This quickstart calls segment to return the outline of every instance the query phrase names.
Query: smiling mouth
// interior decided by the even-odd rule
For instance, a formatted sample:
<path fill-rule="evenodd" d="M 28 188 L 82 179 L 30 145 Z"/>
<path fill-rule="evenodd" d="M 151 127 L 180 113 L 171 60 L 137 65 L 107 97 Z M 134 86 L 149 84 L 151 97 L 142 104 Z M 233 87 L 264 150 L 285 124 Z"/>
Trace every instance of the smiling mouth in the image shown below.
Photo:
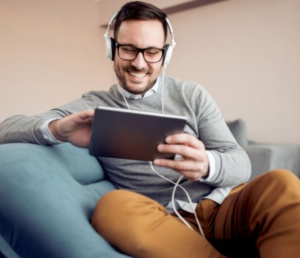
<path fill-rule="evenodd" d="M 147 73 L 140 73 L 128 71 L 129 74 L 134 77 L 138 78 L 142 78 L 146 77 Z"/>

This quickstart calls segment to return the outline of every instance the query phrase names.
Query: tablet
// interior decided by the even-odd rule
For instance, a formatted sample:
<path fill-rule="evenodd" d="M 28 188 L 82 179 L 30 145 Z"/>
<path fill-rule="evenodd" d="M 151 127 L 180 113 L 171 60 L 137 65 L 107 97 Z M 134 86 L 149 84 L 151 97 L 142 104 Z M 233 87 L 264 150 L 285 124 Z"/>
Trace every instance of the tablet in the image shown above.
<path fill-rule="evenodd" d="M 97 107 L 95 111 L 92 127 L 91 141 L 89 147 L 89 153 L 94 156 L 128 159 L 151 161 L 157 158 L 174 158 L 174 154 L 162 153 L 158 152 L 157 147 L 159 144 L 164 143 L 167 136 L 183 132 L 184 127 L 186 123 L 186 117 L 180 116 L 170 115 L 123 109 L 107 107 Z"/>

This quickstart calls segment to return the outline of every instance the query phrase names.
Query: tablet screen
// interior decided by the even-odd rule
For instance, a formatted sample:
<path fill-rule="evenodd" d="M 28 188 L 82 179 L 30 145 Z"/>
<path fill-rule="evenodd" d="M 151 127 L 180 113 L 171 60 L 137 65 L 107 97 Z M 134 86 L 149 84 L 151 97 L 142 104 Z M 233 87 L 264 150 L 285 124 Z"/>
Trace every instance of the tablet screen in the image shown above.
<path fill-rule="evenodd" d="M 184 127 L 186 123 L 186 118 L 182 116 L 169 115 L 132 110 L 106 107 L 100 107 L 96 108 L 93 122 L 91 140 L 89 148 L 90 155 L 117 158 L 152 161 L 156 158 L 174 158 L 174 154 L 162 153 L 158 152 L 157 147 L 159 144 L 164 143 L 167 136 L 183 132 Z"/>

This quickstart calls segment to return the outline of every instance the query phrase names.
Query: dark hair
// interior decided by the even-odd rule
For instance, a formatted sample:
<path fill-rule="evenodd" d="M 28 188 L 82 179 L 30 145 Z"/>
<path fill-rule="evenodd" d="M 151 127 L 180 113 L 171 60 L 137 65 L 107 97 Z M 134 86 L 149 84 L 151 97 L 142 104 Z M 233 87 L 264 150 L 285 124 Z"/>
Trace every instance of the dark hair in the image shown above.
<path fill-rule="evenodd" d="M 165 36 L 165 41 L 167 37 L 167 25 L 166 18 L 167 16 L 162 10 L 151 4 L 139 1 L 134 1 L 136 2 L 129 2 L 124 5 L 120 10 L 117 15 L 115 20 L 114 31 L 114 37 L 117 41 L 118 32 L 122 22 L 128 20 L 157 20 L 161 22 L 162 24 Z"/>

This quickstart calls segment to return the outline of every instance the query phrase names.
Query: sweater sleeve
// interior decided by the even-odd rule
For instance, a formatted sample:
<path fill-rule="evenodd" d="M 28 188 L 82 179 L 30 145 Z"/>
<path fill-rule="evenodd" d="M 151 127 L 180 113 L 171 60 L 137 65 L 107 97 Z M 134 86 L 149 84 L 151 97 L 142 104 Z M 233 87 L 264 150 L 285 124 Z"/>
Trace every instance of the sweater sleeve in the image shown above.
<path fill-rule="evenodd" d="M 16 142 L 23 143 L 32 143 L 42 145 L 50 145 L 50 143 L 44 139 L 43 135 L 40 129 L 43 124 L 46 120 L 55 118 L 60 119 L 73 113 L 89 109 L 95 108 L 95 100 L 93 95 L 89 93 L 83 95 L 83 97 L 67 104 L 35 116 L 30 116 L 18 115 L 10 117 L 3 121 L 0 125 L 0 144 L 5 143 L 12 143 Z"/>
<path fill-rule="evenodd" d="M 215 102 L 204 88 L 200 87 L 198 94 L 194 94 L 197 98 L 194 106 L 196 109 L 195 115 L 197 122 L 199 138 L 204 144 L 207 150 L 214 156 L 215 162 L 215 173 L 207 183 L 217 186 L 235 186 L 245 182 L 249 179 L 251 172 L 251 164 L 249 158 L 243 148 L 240 147 L 231 133 L 220 111 Z"/>

